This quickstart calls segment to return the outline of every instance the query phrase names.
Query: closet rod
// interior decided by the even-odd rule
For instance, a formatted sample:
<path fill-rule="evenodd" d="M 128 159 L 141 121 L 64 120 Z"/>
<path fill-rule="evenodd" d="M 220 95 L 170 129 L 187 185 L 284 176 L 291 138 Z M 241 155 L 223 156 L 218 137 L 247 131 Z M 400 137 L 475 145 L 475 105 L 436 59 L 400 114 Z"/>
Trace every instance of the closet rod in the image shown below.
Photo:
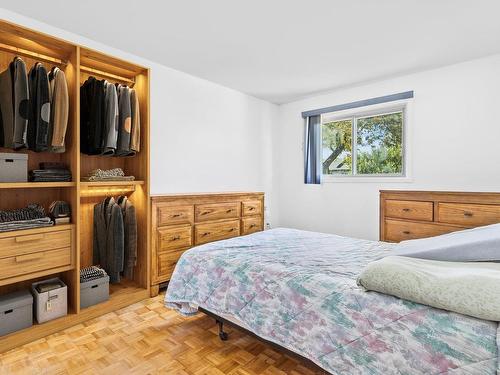
<path fill-rule="evenodd" d="M 56 58 L 27 50 L 21 48 L 8 45 L 9 44 L 0 43 L 0 50 L 13 53 L 19 55 L 37 60 L 40 60 L 49 63 L 61 66 L 67 65 L 67 61 Z"/>
<path fill-rule="evenodd" d="M 133 87 L 135 83 L 135 80 L 121 76 L 106 72 L 96 69 L 84 66 L 80 66 L 80 71 L 99 76 L 103 78 L 108 78 L 125 83 L 131 87 Z"/>

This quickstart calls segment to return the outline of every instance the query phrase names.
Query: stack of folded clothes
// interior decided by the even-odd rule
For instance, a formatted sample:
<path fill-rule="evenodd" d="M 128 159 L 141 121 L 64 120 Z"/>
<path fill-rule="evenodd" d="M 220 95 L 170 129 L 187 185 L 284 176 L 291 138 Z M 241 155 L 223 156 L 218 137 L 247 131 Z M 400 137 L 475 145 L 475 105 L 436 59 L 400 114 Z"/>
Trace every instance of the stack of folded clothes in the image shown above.
<path fill-rule="evenodd" d="M 45 213 L 44 208 L 37 204 L 29 204 L 26 208 L 11 210 L 0 210 L 0 232 L 13 231 L 13 230 L 28 229 L 42 227 L 52 226 L 53 224 L 50 218 Z"/>
<path fill-rule="evenodd" d="M 30 181 L 35 182 L 70 182 L 72 178 L 70 170 L 62 163 L 40 163 L 40 169 L 30 171 L 29 175 Z"/>
<path fill-rule="evenodd" d="M 135 180 L 135 176 L 125 176 L 124 171 L 120 168 L 113 168 L 115 169 L 105 170 L 97 169 L 92 171 L 87 177 L 83 177 L 81 181 L 87 181 L 91 182 L 92 181 L 131 181 Z"/>

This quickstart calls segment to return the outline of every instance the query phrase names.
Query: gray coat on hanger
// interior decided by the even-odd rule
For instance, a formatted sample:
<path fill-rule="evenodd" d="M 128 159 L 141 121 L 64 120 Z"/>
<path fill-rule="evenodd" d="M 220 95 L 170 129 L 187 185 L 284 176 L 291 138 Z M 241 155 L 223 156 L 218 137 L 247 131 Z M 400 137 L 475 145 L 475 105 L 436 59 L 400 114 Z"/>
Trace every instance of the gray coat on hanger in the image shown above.
<path fill-rule="evenodd" d="M 128 279 L 133 279 L 133 272 L 137 262 L 137 225 L 135 208 L 126 196 L 120 196 L 117 201 L 118 205 L 121 207 L 122 211 L 124 226 L 124 259 L 123 276 Z"/>
<path fill-rule="evenodd" d="M 110 278 L 110 283 L 120 283 L 120 274 L 123 270 L 124 260 L 124 225 L 122 211 L 121 207 L 115 202 L 114 198 L 108 197 L 102 202 L 94 206 L 94 222 L 93 259 L 95 265 L 99 265 L 106 270 Z"/>

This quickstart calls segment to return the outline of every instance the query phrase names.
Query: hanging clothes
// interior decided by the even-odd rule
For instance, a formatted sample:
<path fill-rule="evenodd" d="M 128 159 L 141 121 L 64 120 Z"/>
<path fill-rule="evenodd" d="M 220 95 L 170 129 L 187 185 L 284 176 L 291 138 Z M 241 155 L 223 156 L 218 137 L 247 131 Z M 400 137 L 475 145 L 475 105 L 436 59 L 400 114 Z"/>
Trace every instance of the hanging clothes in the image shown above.
<path fill-rule="evenodd" d="M 36 63 L 30 71 L 28 76 L 30 104 L 30 115 L 28 123 L 27 137 L 29 149 L 38 152 L 47 151 L 49 144 L 48 136 L 49 132 L 50 111 L 49 90 L 48 76 L 45 67 L 40 63 Z"/>
<path fill-rule="evenodd" d="M 131 133 L 132 121 L 131 117 L 131 113 L 130 88 L 125 85 L 117 85 L 118 100 L 119 114 L 119 123 L 116 156 L 132 156 L 133 154 L 130 149 Z"/>
<path fill-rule="evenodd" d="M 124 262 L 124 224 L 122 210 L 112 197 L 108 197 L 102 202 L 94 206 L 94 223 L 93 227 L 94 231 L 93 240 L 93 260 L 95 265 L 100 265 L 108 273 L 111 283 L 120 283 L 120 274 L 123 270 Z"/>
<path fill-rule="evenodd" d="M 29 90 L 27 72 L 26 66 L 24 62 L 21 58 L 17 57 L 10 63 L 10 68 L 11 72 L 13 93 L 12 97 L 13 103 L 13 133 L 12 148 L 15 150 L 19 150 L 28 147 L 27 140 L 27 130 L 30 106 L 29 97 Z"/>
<path fill-rule="evenodd" d="M 8 69 L 0 73 L 0 112 L 1 110 L 0 143 L 0 147 L 12 147 L 14 117 L 13 110 L 13 96 L 12 75 L 10 69 Z"/>
<path fill-rule="evenodd" d="M 48 137 L 49 143 L 49 150 L 52 152 L 61 153 L 65 152 L 65 137 L 67 129 L 69 113 L 69 101 L 68 88 L 65 73 L 60 69 L 54 66 L 48 75 L 49 87 L 49 98 L 51 106 L 51 112 Z"/>
<path fill-rule="evenodd" d="M 80 124 L 81 152 L 90 155 L 98 155 L 102 153 L 104 126 L 104 80 L 100 81 L 93 77 L 89 77 L 80 88 Z"/>
<path fill-rule="evenodd" d="M 135 208 L 125 195 L 117 198 L 117 204 L 121 207 L 124 226 L 124 263 L 123 274 L 125 278 L 133 279 L 133 272 L 137 262 L 137 225 Z"/>
<path fill-rule="evenodd" d="M 132 122 L 131 129 L 130 150 L 134 155 L 140 151 L 140 111 L 138 97 L 135 89 L 131 89 L 131 118 Z"/>
<path fill-rule="evenodd" d="M 103 140 L 102 155 L 107 156 L 111 156 L 115 154 L 117 146 L 118 129 L 119 121 L 118 100 L 117 91 L 115 85 L 104 80 L 104 127 Z"/>

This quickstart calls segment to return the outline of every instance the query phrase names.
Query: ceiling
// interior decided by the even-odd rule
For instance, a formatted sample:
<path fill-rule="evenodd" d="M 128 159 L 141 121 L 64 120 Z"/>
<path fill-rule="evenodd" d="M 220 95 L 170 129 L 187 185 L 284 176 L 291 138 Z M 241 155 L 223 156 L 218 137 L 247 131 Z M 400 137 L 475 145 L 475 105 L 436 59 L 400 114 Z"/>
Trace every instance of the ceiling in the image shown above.
<path fill-rule="evenodd" d="M 132 0 L 92 0 L 82 1 L 52 0 L 1 1 L 2 7 L 179 70 L 238 90 L 275 103 L 284 103 L 322 91 L 336 89 L 392 76 L 450 64 L 500 52 L 500 0 L 230 0 L 180 0 L 176 1 Z"/>

